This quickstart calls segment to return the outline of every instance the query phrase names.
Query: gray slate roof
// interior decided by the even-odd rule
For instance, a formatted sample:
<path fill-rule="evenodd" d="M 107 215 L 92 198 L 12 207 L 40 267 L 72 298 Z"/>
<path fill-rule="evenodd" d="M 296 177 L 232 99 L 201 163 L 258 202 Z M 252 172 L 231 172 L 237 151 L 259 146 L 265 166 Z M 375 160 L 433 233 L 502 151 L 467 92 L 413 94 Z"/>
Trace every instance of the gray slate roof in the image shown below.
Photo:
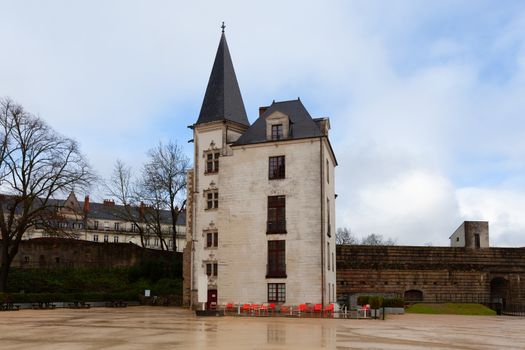
<path fill-rule="evenodd" d="M 249 123 L 239 87 L 233 65 L 224 33 L 222 33 L 214 63 L 199 116 L 196 124 L 211 122 L 221 120 L 230 120 L 245 125 L 249 125 Z"/>
<path fill-rule="evenodd" d="M 297 100 L 293 100 L 278 102 L 273 102 L 272 104 L 243 134 L 233 145 L 241 145 L 265 142 L 267 142 L 266 135 L 266 118 L 273 113 L 278 111 L 288 116 L 290 120 L 290 131 L 287 140 L 322 136 L 321 131 L 304 106 L 298 98 Z"/>
<path fill-rule="evenodd" d="M 89 209 L 87 216 L 92 219 L 107 220 L 121 220 L 123 216 L 122 214 L 119 214 L 124 212 L 124 206 L 120 205 L 109 205 L 101 203 L 90 202 Z M 171 216 L 170 211 L 166 210 L 161 210 L 161 220 L 163 223 L 167 223 L 171 222 Z M 177 221 L 177 225 L 185 225 L 185 210 L 179 214 Z M 139 212 L 138 208 L 133 208 L 138 218 Z M 79 202 L 80 206 L 83 208 L 85 202 Z"/>
<path fill-rule="evenodd" d="M 121 205 L 109 205 L 101 203 L 90 202 L 89 209 L 87 216 L 88 218 L 98 220 L 122 220 L 123 215 L 119 214 L 124 211 L 124 207 Z M 48 206 L 58 208 L 63 207 L 67 200 L 57 199 L 49 199 Z M 171 222 L 171 215 L 169 210 L 161 210 L 161 221 L 166 224 Z M 9 205 L 13 204 L 12 196 L 4 195 L 0 201 L 0 205 L 3 205 L 6 210 Z M 185 226 L 186 221 L 186 211 L 182 211 L 177 218 L 177 225 Z M 16 214 L 21 214 L 23 208 L 20 204 L 16 209 Z M 79 208 L 84 208 L 84 202 L 79 201 Z M 139 212 L 138 208 L 135 208 L 134 213 L 135 211 L 138 217 Z M 35 206 L 39 205 L 39 201 L 35 201 Z M 74 219 L 69 221 L 75 221 Z"/>

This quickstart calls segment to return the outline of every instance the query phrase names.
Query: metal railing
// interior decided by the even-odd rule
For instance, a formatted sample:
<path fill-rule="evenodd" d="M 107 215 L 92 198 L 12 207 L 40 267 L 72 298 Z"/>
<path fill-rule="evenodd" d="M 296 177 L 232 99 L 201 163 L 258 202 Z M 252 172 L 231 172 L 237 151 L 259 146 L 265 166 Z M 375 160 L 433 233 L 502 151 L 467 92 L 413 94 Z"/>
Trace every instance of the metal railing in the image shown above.
<path fill-rule="evenodd" d="M 280 221 L 268 221 L 267 224 L 267 233 L 286 233 L 286 221 L 284 220 Z"/>
<path fill-rule="evenodd" d="M 270 266 L 268 263 L 266 266 L 266 278 L 285 278 L 287 277 L 286 270 L 286 264 L 285 264 L 278 266 Z"/>

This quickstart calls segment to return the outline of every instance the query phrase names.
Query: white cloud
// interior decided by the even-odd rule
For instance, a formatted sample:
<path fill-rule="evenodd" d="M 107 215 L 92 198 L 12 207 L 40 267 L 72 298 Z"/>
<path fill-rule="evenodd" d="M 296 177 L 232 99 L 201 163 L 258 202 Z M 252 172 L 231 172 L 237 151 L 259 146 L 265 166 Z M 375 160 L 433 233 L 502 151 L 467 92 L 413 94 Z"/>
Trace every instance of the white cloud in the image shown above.
<path fill-rule="evenodd" d="M 477 217 L 489 221 L 489 230 L 491 244 L 498 246 L 525 246 L 525 217 L 523 214 L 525 211 L 525 192 L 500 189 L 480 188 L 462 188 L 457 191 L 460 213 L 465 218 Z"/>
<path fill-rule="evenodd" d="M 332 141 L 341 167 L 337 170 L 338 226 L 349 226 L 360 234 L 381 233 L 405 244 L 444 243 L 462 219 L 483 219 L 493 211 L 471 204 L 499 196 L 501 186 L 516 194 L 525 193 L 525 126 L 522 119 L 525 106 L 525 43 L 523 37 L 524 9 L 483 2 L 474 6 L 453 1 L 428 2 L 414 1 L 377 1 L 281 2 L 269 0 L 264 2 L 227 1 L 182 3 L 167 1 L 7 2 L 0 13 L 0 39 L 8 54 L 0 55 L 0 96 L 9 95 L 50 122 L 60 132 L 75 137 L 99 172 L 106 177 L 117 157 L 138 168 L 147 150 L 161 139 L 172 138 L 184 145 L 191 136 L 186 126 L 196 119 L 219 38 L 219 22 L 226 21 L 227 36 L 247 110 L 253 121 L 258 106 L 277 100 L 300 96 L 313 115 L 328 115 L 332 120 Z M 523 230 L 514 210 L 501 205 L 490 232 L 497 245 L 522 242 L 514 230 Z M 512 200 L 520 208 L 520 196 Z"/>

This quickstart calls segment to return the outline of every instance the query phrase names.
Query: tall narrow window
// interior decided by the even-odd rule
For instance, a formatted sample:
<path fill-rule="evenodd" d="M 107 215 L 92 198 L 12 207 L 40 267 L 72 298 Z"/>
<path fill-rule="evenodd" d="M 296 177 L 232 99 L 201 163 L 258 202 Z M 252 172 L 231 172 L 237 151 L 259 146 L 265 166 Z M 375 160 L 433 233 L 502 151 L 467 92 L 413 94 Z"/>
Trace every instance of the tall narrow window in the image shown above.
<path fill-rule="evenodd" d="M 267 233 L 271 234 L 278 233 L 286 233 L 285 208 L 285 196 L 268 196 L 268 212 L 267 229 Z"/>
<path fill-rule="evenodd" d="M 271 139 L 274 140 L 279 140 L 283 138 L 283 125 L 281 124 L 276 124 L 271 126 Z"/>
<path fill-rule="evenodd" d="M 206 272 L 207 276 L 217 276 L 218 274 L 218 264 L 216 263 L 207 263 L 206 266 Z"/>
<path fill-rule="evenodd" d="M 114 238 L 114 243 L 118 243 L 119 241 L 119 237 L 117 236 L 112 237 Z"/>
<path fill-rule="evenodd" d="M 480 248 L 480 235 L 478 234 L 474 234 L 475 242 L 475 246 L 476 248 Z"/>
<path fill-rule="evenodd" d="M 285 244 L 285 240 L 275 240 L 271 241 L 268 241 L 268 251 L 267 278 L 286 278 L 286 267 Z"/>
<path fill-rule="evenodd" d="M 219 171 L 219 162 L 220 152 L 207 152 L 206 155 L 206 164 L 205 173 L 215 173 Z"/>
<path fill-rule="evenodd" d="M 217 190 L 209 190 L 211 191 L 206 191 L 207 205 L 206 209 L 214 209 L 218 208 L 218 205 L 219 195 Z"/>
<path fill-rule="evenodd" d="M 331 236 L 331 226 L 330 209 L 330 201 L 331 200 L 327 199 L 327 234 L 330 238 Z"/>
<path fill-rule="evenodd" d="M 330 244 L 331 243 L 327 242 L 327 256 L 326 254 L 327 260 L 327 269 L 330 270 L 330 260 L 331 256 L 330 251 Z"/>
<path fill-rule="evenodd" d="M 286 300 L 286 285 L 283 283 L 268 283 L 268 302 L 271 303 L 284 303 Z"/>
<path fill-rule="evenodd" d="M 330 177 L 329 168 L 329 162 L 327 158 L 326 163 L 326 175 L 327 183 L 331 182 L 329 181 Z"/>
<path fill-rule="evenodd" d="M 120 223 L 116 222 L 114 224 L 114 229 L 115 231 L 119 231 L 120 229 Z"/>
<path fill-rule="evenodd" d="M 218 247 L 218 232 L 209 232 L 207 233 L 206 234 L 206 247 L 209 248 L 214 247 Z"/>
<path fill-rule="evenodd" d="M 269 179 L 284 179 L 285 177 L 285 156 L 277 156 L 273 157 L 269 157 Z"/>
<path fill-rule="evenodd" d="M 94 229 L 97 230 L 99 225 L 99 222 L 98 221 L 94 221 L 93 224 Z"/>

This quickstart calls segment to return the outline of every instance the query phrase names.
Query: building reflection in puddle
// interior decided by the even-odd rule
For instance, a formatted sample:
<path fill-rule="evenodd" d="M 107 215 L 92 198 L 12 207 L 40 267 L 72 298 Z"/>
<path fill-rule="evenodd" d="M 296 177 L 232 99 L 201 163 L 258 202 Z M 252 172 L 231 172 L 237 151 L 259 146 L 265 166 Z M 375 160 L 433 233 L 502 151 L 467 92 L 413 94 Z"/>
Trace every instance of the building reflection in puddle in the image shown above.
<path fill-rule="evenodd" d="M 285 325 L 283 324 L 267 324 L 267 343 L 270 344 L 285 344 L 286 342 L 286 332 Z"/>

